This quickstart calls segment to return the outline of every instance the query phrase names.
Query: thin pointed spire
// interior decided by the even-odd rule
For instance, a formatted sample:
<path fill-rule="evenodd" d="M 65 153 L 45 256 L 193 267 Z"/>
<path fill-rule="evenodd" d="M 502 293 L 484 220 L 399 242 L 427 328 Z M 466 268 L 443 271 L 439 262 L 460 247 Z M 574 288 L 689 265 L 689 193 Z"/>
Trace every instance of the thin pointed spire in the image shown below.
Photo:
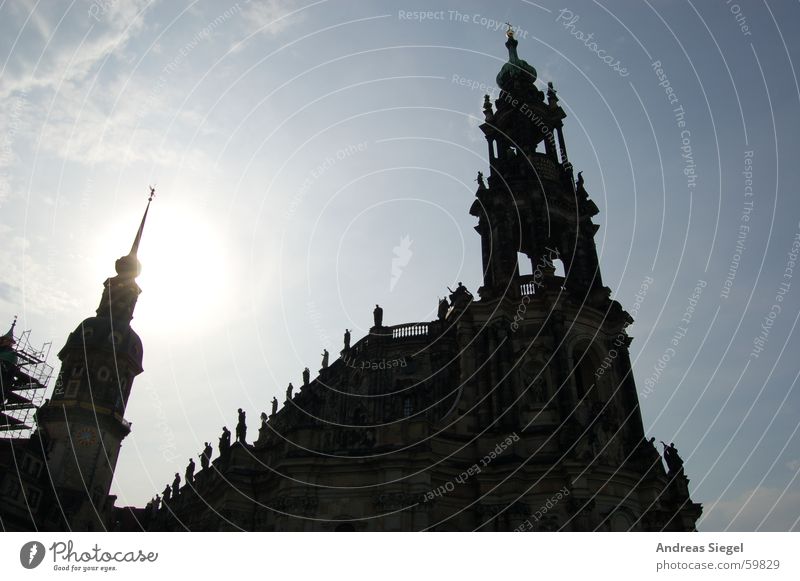
<path fill-rule="evenodd" d="M 150 192 L 147 205 L 144 213 L 139 227 L 132 245 L 129 255 L 135 257 L 137 256 L 138 250 L 141 240 L 146 220 L 150 205 L 155 195 L 155 189 L 153 186 L 149 186 Z"/>

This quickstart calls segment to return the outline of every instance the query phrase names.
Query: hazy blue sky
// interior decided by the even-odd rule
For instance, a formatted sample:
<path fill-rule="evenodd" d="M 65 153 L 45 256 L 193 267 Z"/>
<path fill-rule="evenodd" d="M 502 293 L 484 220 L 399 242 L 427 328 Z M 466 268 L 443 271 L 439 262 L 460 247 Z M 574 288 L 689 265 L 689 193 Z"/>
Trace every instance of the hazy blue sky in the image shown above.
<path fill-rule="evenodd" d="M 800 280 L 784 276 L 800 227 L 798 176 L 800 90 L 792 61 L 800 61 L 795 29 L 800 17 L 798 2 L 714 1 L 601 2 L 541 0 L 408 2 L 267 0 L 263 2 L 14 1 L 0 3 L 0 267 L 0 323 L 17 314 L 36 342 L 54 341 L 52 361 L 71 330 L 97 307 L 104 280 L 129 247 L 151 183 L 158 192 L 140 251 L 142 293 L 133 324 L 145 345 L 145 372 L 136 380 L 127 413 L 134 430 L 124 442 L 113 490 L 122 504 L 143 504 L 227 425 L 234 427 L 237 407 L 246 409 L 255 434 L 258 415 L 307 366 L 318 369 L 322 348 L 338 353 L 345 326 L 359 339 L 370 325 L 373 304 L 384 306 L 386 324 L 434 319 L 437 297 L 460 279 L 474 291 L 481 282 L 479 242 L 469 211 L 478 170 L 487 172 L 486 147 L 480 131 L 482 97 L 507 57 L 503 21 L 518 26 L 519 54 L 538 69 L 540 82 L 553 81 L 568 115 L 565 131 L 569 154 L 599 208 L 599 245 L 604 281 L 630 311 L 640 292 L 632 349 L 638 388 L 652 387 L 641 399 L 646 432 L 677 445 L 685 460 L 693 498 L 706 506 L 700 530 L 797 530 L 800 513 L 799 357 Z M 408 258 L 399 275 L 392 276 L 392 259 L 399 253 Z M 698 284 L 702 291 L 687 324 L 686 312 Z"/>

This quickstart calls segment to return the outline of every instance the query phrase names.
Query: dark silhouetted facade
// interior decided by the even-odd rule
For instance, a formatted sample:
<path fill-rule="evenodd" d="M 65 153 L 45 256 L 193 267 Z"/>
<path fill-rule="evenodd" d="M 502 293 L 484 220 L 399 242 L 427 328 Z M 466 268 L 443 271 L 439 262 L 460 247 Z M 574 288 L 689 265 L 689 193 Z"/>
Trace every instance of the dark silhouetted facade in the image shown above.
<path fill-rule="evenodd" d="M 437 320 L 387 325 L 392 313 L 376 305 L 372 330 L 350 346 L 349 330 L 338 358 L 324 351 L 322 368 L 296 391 L 290 384 L 281 406 L 277 400 L 248 431 L 242 410 L 233 444 L 229 430 L 222 435 L 209 465 L 207 446 L 200 471 L 190 467 L 182 481 L 143 508 L 110 509 L 108 491 L 121 441 L 131 428 L 123 416 L 133 378 L 142 371 L 142 346 L 129 324 L 138 292 L 134 251 L 117 264 L 118 276 L 109 280 L 98 315 L 81 323 L 60 353 L 64 386 L 38 413 L 39 431 L 46 435 L 49 473 L 59 475 L 55 488 L 70 526 L 163 531 L 203 530 L 394 531 L 438 530 L 549 531 L 694 530 L 702 506 L 691 501 L 682 462 L 675 447 L 666 448 L 667 470 L 653 440 L 645 437 L 628 349 L 631 341 L 625 329 L 633 320 L 602 283 L 594 239 L 598 210 L 569 162 L 561 125 L 565 116 L 552 85 L 544 93 L 535 86 L 536 70 L 517 56 L 517 40 L 508 33 L 509 59 L 498 75 L 499 99 L 485 98 L 483 132 L 487 140 L 490 174 L 478 174 L 476 197 L 470 209 L 482 242 L 483 283 L 474 297 L 460 282 L 439 305 Z"/>

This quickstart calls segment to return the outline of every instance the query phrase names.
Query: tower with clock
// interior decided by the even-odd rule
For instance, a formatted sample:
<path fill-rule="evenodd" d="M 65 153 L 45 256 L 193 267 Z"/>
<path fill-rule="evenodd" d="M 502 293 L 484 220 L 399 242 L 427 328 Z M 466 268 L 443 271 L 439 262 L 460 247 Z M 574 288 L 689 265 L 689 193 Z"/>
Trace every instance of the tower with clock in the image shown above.
<path fill-rule="evenodd" d="M 73 530 L 105 530 L 114 500 L 108 496 L 122 441 L 131 430 L 131 424 L 123 418 L 134 378 L 142 372 L 143 343 L 130 325 L 137 300 L 141 290 L 136 281 L 141 269 L 137 255 L 148 211 L 155 191 L 151 188 L 149 200 L 130 252 L 115 262 L 116 276 L 107 279 L 96 315 L 83 320 L 69 336 L 58 356 L 62 363 L 58 381 L 50 400 L 37 411 L 37 421 L 47 453 L 47 467 L 59 505 L 59 515 L 51 515 L 50 522 L 59 522 Z"/>

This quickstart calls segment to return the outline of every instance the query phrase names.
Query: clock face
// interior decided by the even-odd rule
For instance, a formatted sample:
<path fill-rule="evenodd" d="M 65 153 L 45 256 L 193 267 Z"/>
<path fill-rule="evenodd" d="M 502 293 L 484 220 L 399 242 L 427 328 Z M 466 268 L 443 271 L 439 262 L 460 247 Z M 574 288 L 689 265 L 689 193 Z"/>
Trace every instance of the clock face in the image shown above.
<path fill-rule="evenodd" d="M 97 441 L 97 434 L 94 429 L 89 427 L 79 428 L 75 433 L 74 437 L 78 444 L 82 446 L 89 446 L 94 445 Z"/>

